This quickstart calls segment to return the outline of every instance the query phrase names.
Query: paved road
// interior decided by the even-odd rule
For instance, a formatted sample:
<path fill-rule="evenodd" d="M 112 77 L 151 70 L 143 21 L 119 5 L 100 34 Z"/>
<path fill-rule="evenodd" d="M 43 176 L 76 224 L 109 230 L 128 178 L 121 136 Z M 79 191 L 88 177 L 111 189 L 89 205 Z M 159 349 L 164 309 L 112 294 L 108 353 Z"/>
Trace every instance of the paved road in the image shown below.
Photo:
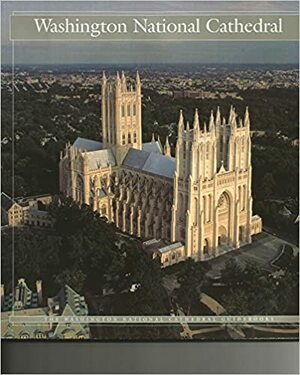
<path fill-rule="evenodd" d="M 225 313 L 226 312 L 224 307 L 217 301 L 213 298 L 204 293 L 201 293 L 200 296 L 200 302 L 206 305 L 213 313 L 217 315 L 221 315 Z"/>
<path fill-rule="evenodd" d="M 281 250 L 282 244 L 288 244 L 293 247 L 294 251 L 295 252 L 300 250 L 294 245 L 288 242 L 270 234 L 264 232 L 260 234 L 255 236 L 254 235 L 252 244 L 243 247 L 237 250 L 234 250 L 227 253 L 209 261 L 208 261 L 212 268 L 210 272 L 209 270 L 208 276 L 215 278 L 219 277 L 222 269 L 223 269 L 227 260 L 234 258 L 241 266 L 245 266 L 246 264 L 250 264 L 258 266 L 270 272 L 275 271 L 277 268 L 271 265 L 272 260 L 276 258 L 279 254 Z"/>
<path fill-rule="evenodd" d="M 295 334 L 299 333 L 299 327 L 289 328 L 281 328 L 271 327 L 253 326 L 249 326 L 255 330 L 263 332 L 273 333 L 290 334 Z"/>

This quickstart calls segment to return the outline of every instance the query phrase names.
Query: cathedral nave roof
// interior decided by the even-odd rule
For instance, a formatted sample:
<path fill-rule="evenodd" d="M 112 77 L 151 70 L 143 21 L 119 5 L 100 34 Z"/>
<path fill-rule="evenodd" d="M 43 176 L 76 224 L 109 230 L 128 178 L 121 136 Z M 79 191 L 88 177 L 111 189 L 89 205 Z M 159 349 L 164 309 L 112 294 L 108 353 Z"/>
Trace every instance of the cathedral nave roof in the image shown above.
<path fill-rule="evenodd" d="M 163 155 L 161 145 L 159 141 L 151 141 L 153 142 L 144 143 L 141 150 L 130 148 L 123 162 L 123 166 L 144 171 L 153 174 L 169 178 L 173 177 L 176 166 L 175 158 Z M 94 170 L 116 165 L 116 160 L 113 151 L 110 149 L 103 149 L 103 144 L 96 141 L 78 137 L 72 146 L 83 151 L 87 151 L 88 167 L 89 170 Z"/>
<path fill-rule="evenodd" d="M 143 143 L 142 146 L 142 150 L 146 152 L 155 152 L 160 154 L 164 153 L 163 152 L 161 145 L 159 141 L 150 141 L 152 142 Z"/>
<path fill-rule="evenodd" d="M 165 177 L 172 178 L 174 174 L 176 166 L 175 158 L 163 155 L 156 152 L 148 152 L 135 149 L 130 149 L 127 154 L 123 162 L 123 166 L 131 168 L 136 169 L 156 175 Z"/>
<path fill-rule="evenodd" d="M 114 166 L 116 165 L 116 161 L 113 153 L 111 149 L 102 149 L 104 150 L 93 151 L 87 152 L 88 164 L 88 169 L 91 170 L 108 167 L 109 165 Z"/>
<path fill-rule="evenodd" d="M 103 148 L 103 144 L 100 142 L 84 138 L 78 137 L 74 143 L 73 142 L 73 147 L 79 149 L 83 151 L 95 151 L 100 150 Z"/>

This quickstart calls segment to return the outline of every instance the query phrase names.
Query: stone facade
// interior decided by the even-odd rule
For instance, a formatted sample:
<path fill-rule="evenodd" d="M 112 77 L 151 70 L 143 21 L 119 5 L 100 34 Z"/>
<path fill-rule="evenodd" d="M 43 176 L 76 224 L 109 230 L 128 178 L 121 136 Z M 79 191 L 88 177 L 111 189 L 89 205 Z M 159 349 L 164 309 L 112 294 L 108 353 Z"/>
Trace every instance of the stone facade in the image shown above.
<path fill-rule="evenodd" d="M 182 243 L 184 247 L 184 258 L 192 257 L 198 260 L 206 260 L 229 250 L 238 248 L 251 242 L 251 235 L 261 232 L 261 220 L 257 215 L 252 217 L 252 204 L 251 181 L 252 174 L 251 159 L 250 119 L 247 107 L 243 119 L 237 117 L 234 107 L 230 108 L 228 120 L 221 116 L 220 109 L 210 115 L 209 123 L 201 126 L 197 108 L 195 112 L 193 127 L 186 123 L 181 111 L 178 123 L 178 137 L 175 157 L 171 157 L 171 151 L 168 138 L 163 148 L 158 138 L 146 143 L 142 143 L 141 102 L 141 81 L 137 73 L 134 89 L 128 86 L 123 72 L 121 78 L 117 75 L 114 81 L 102 76 L 102 129 L 103 143 L 95 141 L 79 138 L 72 145 L 68 144 L 60 158 L 60 192 L 80 203 L 89 204 L 125 233 L 147 240 L 153 238 L 164 240 L 169 244 Z M 177 248 L 171 246 L 168 251 Z"/>
<path fill-rule="evenodd" d="M 4 226 L 4 225 L 15 226 L 19 225 L 23 223 L 24 215 L 22 206 L 21 206 L 7 195 L 8 194 L 2 193 L 1 194 L 1 225 Z"/>
<path fill-rule="evenodd" d="M 8 195 L 3 192 L 1 195 L 1 217 L 2 221 L 1 225 L 4 226 L 6 225 L 11 226 L 27 225 L 39 227 L 50 228 L 54 227 L 54 221 L 50 214 L 48 213 L 47 209 L 50 204 L 58 200 L 54 196 L 50 195 L 44 195 L 25 197 L 12 199 Z"/>

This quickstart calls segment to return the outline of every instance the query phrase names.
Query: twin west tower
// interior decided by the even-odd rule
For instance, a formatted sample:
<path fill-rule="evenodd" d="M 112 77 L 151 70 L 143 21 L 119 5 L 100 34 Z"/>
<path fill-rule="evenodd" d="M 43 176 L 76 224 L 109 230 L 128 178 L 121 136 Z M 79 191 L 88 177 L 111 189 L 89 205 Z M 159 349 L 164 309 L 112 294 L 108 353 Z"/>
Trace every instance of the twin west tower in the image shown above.
<path fill-rule="evenodd" d="M 232 106 L 228 118 L 222 117 L 220 110 L 212 111 L 207 123 L 200 124 L 198 112 L 196 108 L 192 126 L 184 120 L 184 115 L 180 111 L 178 123 L 178 133 L 175 156 L 171 156 L 170 145 L 167 137 L 164 147 L 154 137 L 151 142 L 142 143 L 142 122 L 141 81 L 137 73 L 134 87 L 128 85 L 124 72 L 113 79 L 108 79 L 103 73 L 102 82 L 102 142 L 78 138 L 73 145 L 68 144 L 60 159 L 60 188 L 61 192 L 79 202 L 88 204 L 125 232 L 153 243 L 157 240 L 163 240 L 164 244 L 158 251 L 165 266 L 190 257 L 200 260 L 205 260 L 242 246 L 251 242 L 251 236 L 261 231 L 261 219 L 252 213 L 251 179 L 252 175 L 251 156 L 250 121 L 247 107 L 243 118 L 239 118 Z"/>

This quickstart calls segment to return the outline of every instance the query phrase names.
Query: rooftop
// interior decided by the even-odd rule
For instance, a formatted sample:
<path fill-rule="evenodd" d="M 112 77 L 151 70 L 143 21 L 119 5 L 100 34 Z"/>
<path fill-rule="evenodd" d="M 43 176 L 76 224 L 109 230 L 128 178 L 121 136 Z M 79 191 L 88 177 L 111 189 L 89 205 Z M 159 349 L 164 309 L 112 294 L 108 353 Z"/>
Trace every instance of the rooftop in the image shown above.
<path fill-rule="evenodd" d="M 28 210 L 28 214 L 29 213 L 34 216 L 37 217 L 48 217 L 49 215 L 47 211 L 44 211 L 33 208 L 31 208 Z"/>
<path fill-rule="evenodd" d="M 103 148 L 103 144 L 100 142 L 84 138 L 78 137 L 74 143 L 73 142 L 73 147 L 74 147 L 83 151 L 88 151 L 86 152 L 100 150 Z"/>
<path fill-rule="evenodd" d="M 173 177 L 176 165 L 175 158 L 163 155 L 159 153 L 155 152 L 148 152 L 141 150 L 134 149 L 130 149 L 127 154 L 123 162 L 123 166 L 139 170 L 164 177 L 171 178 Z"/>
<path fill-rule="evenodd" d="M 144 143 L 142 145 L 142 151 L 151 152 L 155 152 L 161 154 L 163 153 L 162 146 L 161 148 L 161 143 L 158 141 L 150 141 L 152 142 Z"/>
<path fill-rule="evenodd" d="M 176 243 L 171 244 L 164 247 L 158 249 L 159 252 L 161 253 L 165 253 L 176 249 L 183 246 L 184 245 L 180 242 L 176 242 Z"/>
<path fill-rule="evenodd" d="M 15 203 L 13 199 L 9 197 L 6 193 L 2 192 L 1 195 L 1 207 L 5 210 L 7 211 L 11 206 Z"/>
<path fill-rule="evenodd" d="M 92 151 L 87 153 L 88 163 L 88 168 L 89 170 L 93 170 L 105 167 L 108 167 L 109 165 L 114 166 L 116 165 L 116 161 L 113 153 L 111 149 L 101 149 L 103 150 Z"/>

